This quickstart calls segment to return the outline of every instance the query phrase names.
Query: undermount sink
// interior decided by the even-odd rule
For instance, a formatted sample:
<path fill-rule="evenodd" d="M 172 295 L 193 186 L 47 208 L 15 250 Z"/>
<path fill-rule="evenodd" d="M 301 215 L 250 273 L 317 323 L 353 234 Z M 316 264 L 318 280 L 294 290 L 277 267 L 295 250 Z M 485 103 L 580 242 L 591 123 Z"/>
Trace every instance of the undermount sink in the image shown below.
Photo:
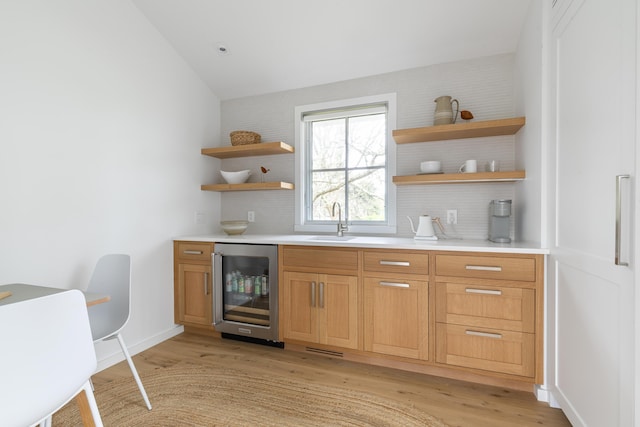
<path fill-rule="evenodd" d="M 347 241 L 351 240 L 355 238 L 355 236 L 332 236 L 329 235 L 325 236 L 313 236 L 309 238 L 309 240 L 326 241 Z"/>

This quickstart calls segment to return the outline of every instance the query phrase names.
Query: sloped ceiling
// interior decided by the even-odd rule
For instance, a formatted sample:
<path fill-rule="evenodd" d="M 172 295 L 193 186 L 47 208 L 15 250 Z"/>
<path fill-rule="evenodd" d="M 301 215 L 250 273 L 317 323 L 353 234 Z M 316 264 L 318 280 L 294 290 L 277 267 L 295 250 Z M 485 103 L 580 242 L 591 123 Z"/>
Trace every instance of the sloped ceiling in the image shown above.
<path fill-rule="evenodd" d="M 184 58 L 220 99 L 224 100 L 317 85 L 440 63 L 515 51 L 530 0 L 190 0 L 132 0 L 135 5 Z M 220 47 L 226 48 L 228 53 L 220 54 Z"/>

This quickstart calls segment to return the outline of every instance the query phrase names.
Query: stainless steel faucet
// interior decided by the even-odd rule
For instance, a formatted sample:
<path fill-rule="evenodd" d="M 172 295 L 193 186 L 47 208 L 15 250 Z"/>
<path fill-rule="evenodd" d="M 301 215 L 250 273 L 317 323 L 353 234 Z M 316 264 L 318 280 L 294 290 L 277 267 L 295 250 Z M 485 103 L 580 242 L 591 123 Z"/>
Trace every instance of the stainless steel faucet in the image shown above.
<path fill-rule="evenodd" d="M 339 202 L 334 202 L 334 203 L 332 207 L 332 216 L 335 217 L 335 211 L 336 205 L 338 208 L 338 214 L 337 235 L 338 237 L 342 237 L 344 231 L 348 231 L 348 229 L 347 220 L 345 216 L 345 222 L 346 223 L 342 224 L 341 210 L 341 206 Z"/>

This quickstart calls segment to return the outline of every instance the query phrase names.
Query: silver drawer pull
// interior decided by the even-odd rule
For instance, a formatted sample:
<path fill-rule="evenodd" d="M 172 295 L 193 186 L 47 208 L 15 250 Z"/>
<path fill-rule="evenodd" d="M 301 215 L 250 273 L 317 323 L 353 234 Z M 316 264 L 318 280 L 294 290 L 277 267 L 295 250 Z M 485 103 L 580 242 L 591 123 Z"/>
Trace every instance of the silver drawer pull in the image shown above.
<path fill-rule="evenodd" d="M 465 266 L 466 270 L 489 271 L 494 271 L 498 272 L 502 271 L 502 267 L 498 266 L 485 266 L 471 265 L 467 265 Z"/>
<path fill-rule="evenodd" d="M 410 284 L 404 283 L 398 283 L 381 281 L 378 283 L 382 286 L 396 287 L 403 288 L 409 288 L 410 286 Z"/>
<path fill-rule="evenodd" d="M 502 335 L 497 333 L 491 333 L 476 331 L 470 330 L 466 330 L 465 333 L 467 335 L 483 337 L 499 339 L 502 339 Z"/>
<path fill-rule="evenodd" d="M 380 265 L 395 266 L 410 266 L 410 262 L 404 261 L 392 261 L 380 260 L 379 263 Z"/>
<path fill-rule="evenodd" d="M 473 288 L 466 288 L 465 291 L 467 293 L 483 294 L 492 295 L 502 295 L 502 291 L 500 290 L 477 289 Z"/>
<path fill-rule="evenodd" d="M 184 249 L 183 254 L 188 255 L 202 255 L 203 253 L 203 251 L 191 250 L 185 250 Z"/>

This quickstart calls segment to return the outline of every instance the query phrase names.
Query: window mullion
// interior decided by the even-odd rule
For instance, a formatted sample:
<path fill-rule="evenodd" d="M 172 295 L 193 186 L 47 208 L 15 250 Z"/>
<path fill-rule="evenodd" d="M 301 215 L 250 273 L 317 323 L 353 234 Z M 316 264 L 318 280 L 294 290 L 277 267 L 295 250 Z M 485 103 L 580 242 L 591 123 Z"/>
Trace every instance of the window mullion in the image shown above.
<path fill-rule="evenodd" d="M 343 209 L 344 213 L 344 219 L 348 218 L 349 208 L 350 205 L 349 200 L 349 181 L 350 171 L 349 167 L 350 139 L 350 134 L 349 130 L 350 126 L 350 117 L 345 117 L 345 166 L 344 164 L 345 171 L 344 180 L 345 178 L 344 189 L 344 205 Z"/>

